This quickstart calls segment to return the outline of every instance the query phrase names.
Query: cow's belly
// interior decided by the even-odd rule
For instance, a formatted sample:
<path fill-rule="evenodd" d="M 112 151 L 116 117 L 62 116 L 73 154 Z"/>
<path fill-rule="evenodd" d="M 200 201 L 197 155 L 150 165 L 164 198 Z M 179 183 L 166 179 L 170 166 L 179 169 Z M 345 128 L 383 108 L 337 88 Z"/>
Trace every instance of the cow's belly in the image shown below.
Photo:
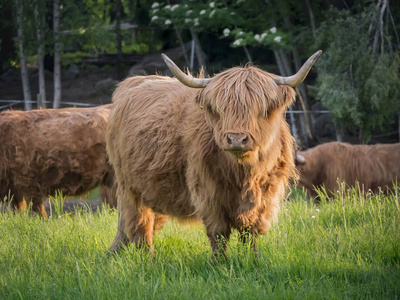
<path fill-rule="evenodd" d="M 139 179 L 143 184 L 139 185 L 133 184 L 133 190 L 137 191 L 140 196 L 138 199 L 145 206 L 152 209 L 154 212 L 180 218 L 194 218 L 195 209 L 190 202 L 190 197 L 189 192 L 184 181 L 180 180 L 179 175 L 165 174 L 158 176 L 151 176 L 151 174 L 145 174 Z"/>

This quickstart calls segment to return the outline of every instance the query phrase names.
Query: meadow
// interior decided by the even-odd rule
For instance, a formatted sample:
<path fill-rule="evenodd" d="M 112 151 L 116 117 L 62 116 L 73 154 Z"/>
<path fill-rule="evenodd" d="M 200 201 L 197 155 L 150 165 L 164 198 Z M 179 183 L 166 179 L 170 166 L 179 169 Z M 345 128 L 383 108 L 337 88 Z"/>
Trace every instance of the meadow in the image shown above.
<path fill-rule="evenodd" d="M 171 219 L 155 238 L 155 256 L 129 245 L 118 254 L 110 254 L 107 250 L 115 236 L 117 225 L 117 212 L 106 208 L 93 213 L 91 209 L 83 207 L 74 213 L 62 213 L 63 197 L 52 199 L 52 214 L 47 221 L 28 213 L 20 215 L 9 212 L 0 214 L 0 299 L 231 299 L 398 299 L 400 295 L 400 188 L 390 196 L 365 194 L 353 189 L 340 191 L 333 201 L 328 201 L 321 192 L 322 201 L 317 206 L 300 191 L 294 189 L 288 201 L 283 204 L 279 220 L 273 227 L 269 234 L 260 238 L 258 255 L 254 254 L 249 245 L 243 245 L 238 240 L 236 231 L 229 243 L 228 260 L 213 264 L 211 258 L 211 249 L 202 224 L 182 225 Z"/>

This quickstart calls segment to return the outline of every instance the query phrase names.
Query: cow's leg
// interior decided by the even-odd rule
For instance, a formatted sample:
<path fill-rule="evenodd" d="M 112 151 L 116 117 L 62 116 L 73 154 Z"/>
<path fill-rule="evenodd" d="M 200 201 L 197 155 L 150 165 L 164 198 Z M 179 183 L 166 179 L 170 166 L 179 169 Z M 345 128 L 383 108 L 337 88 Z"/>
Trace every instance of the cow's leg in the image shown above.
<path fill-rule="evenodd" d="M 117 234 L 109 250 L 116 253 L 122 245 L 132 242 L 138 247 L 147 247 L 151 250 L 154 248 L 152 243 L 154 230 L 156 226 L 155 223 L 155 213 L 150 209 L 136 203 L 140 203 L 139 196 L 137 195 L 132 195 L 132 198 L 125 199 L 121 199 L 121 206 L 118 200 L 118 209 L 119 213 L 118 228 Z"/>
<path fill-rule="evenodd" d="M 229 240 L 231 232 L 231 229 L 229 225 L 225 223 L 221 223 L 217 226 L 215 226 L 215 224 L 206 225 L 206 227 L 207 235 L 210 241 L 212 249 L 213 256 L 213 260 L 216 261 L 220 259 L 221 258 L 226 259 L 226 256 L 227 244 Z"/>
<path fill-rule="evenodd" d="M 22 195 L 16 193 L 12 194 L 11 192 L 9 193 L 10 197 L 11 203 L 10 203 L 14 210 L 19 210 L 17 211 L 21 214 L 26 211 L 27 207 L 27 204 L 25 200 Z"/>
<path fill-rule="evenodd" d="M 118 224 L 117 233 L 111 245 L 108 250 L 111 252 L 118 252 L 121 247 L 121 246 L 126 245 L 130 242 L 128 238 L 124 232 L 125 222 L 123 216 L 123 211 L 124 209 L 121 204 L 120 198 L 119 196 L 117 202 L 118 220 Z"/>
<path fill-rule="evenodd" d="M 47 214 L 41 197 L 35 197 L 31 199 L 32 203 L 32 210 L 35 212 L 39 213 L 44 217 L 42 218 L 47 219 Z"/>
<path fill-rule="evenodd" d="M 240 235 L 239 237 L 242 243 L 247 246 L 248 245 L 250 244 L 251 249 L 256 253 L 258 253 L 257 247 L 258 237 L 258 231 L 248 227 L 241 230 L 240 231 Z"/>
<path fill-rule="evenodd" d="M 155 217 L 153 233 L 154 231 L 154 235 L 155 234 L 160 231 L 163 227 L 165 223 L 168 219 L 168 216 L 160 214 L 156 214 Z"/>

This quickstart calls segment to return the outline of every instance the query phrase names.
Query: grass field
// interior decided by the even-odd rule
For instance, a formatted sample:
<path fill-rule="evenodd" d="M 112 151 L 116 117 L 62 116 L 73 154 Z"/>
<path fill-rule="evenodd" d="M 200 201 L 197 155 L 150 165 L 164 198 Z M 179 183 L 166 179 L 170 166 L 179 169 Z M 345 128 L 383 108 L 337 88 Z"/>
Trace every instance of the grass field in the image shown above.
<path fill-rule="evenodd" d="M 0 214 L 0 299 L 230 299 L 400 299 L 400 205 L 398 188 L 396 194 L 388 197 L 382 195 L 372 196 L 359 195 L 356 191 L 342 191 L 334 201 L 323 201 L 316 206 L 299 192 L 294 192 L 290 200 L 283 205 L 279 221 L 267 236 L 260 237 L 258 257 L 246 246 L 239 244 L 236 233 L 229 242 L 228 261 L 212 264 L 210 247 L 202 225 L 181 225 L 173 221 L 168 222 L 165 227 L 155 238 L 156 253 L 154 257 L 131 246 L 114 256 L 106 251 L 115 236 L 117 221 L 117 213 L 106 209 L 94 214 L 90 209 L 82 209 L 74 214 L 60 214 L 60 207 L 53 206 L 53 215 L 46 221 L 36 216 L 7 213 Z"/>

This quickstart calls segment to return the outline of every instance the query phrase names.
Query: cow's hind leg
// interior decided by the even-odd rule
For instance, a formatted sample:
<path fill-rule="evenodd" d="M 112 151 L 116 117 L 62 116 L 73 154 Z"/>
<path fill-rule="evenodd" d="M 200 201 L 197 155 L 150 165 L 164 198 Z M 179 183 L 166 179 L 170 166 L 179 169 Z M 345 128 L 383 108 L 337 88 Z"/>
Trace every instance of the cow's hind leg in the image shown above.
<path fill-rule="evenodd" d="M 134 243 L 139 248 L 146 247 L 152 251 L 153 247 L 152 241 L 155 227 L 155 213 L 150 209 L 138 204 L 140 202 L 139 195 L 132 195 L 132 197 L 126 198 L 120 197 L 118 201 L 118 209 L 119 213 L 118 228 L 117 234 L 109 250 L 116 253 L 122 245 L 126 245 L 130 242 Z"/>
<path fill-rule="evenodd" d="M 37 213 L 39 213 L 44 217 L 42 218 L 47 219 L 47 214 L 41 197 L 34 197 L 36 198 L 32 198 L 32 210 Z"/>

